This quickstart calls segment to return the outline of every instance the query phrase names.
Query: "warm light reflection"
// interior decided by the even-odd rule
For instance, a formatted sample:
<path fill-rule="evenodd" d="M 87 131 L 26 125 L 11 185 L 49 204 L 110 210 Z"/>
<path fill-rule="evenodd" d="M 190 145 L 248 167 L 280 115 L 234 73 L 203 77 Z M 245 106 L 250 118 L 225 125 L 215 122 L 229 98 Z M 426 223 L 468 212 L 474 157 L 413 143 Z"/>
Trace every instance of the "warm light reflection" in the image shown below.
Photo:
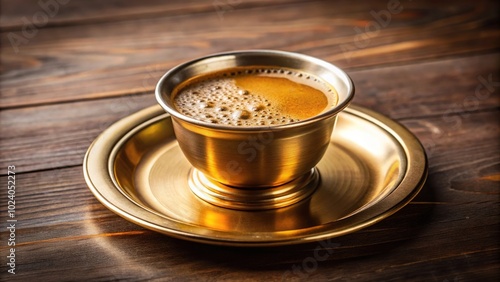
<path fill-rule="evenodd" d="M 211 228 L 217 230 L 236 231 L 237 225 L 238 220 L 235 218 L 231 219 L 230 214 L 231 213 L 227 214 L 208 209 L 204 214 L 200 214 L 200 220 L 203 224 L 203 225 Z"/>
<path fill-rule="evenodd" d="M 84 227 L 86 231 L 85 233 L 88 234 L 87 238 L 92 240 L 96 243 L 92 246 L 98 246 L 102 249 L 102 254 L 111 257 L 117 261 L 114 265 L 127 265 L 127 267 L 131 272 L 136 274 L 141 277 L 145 277 L 150 274 L 153 270 L 149 268 L 146 264 L 129 263 L 132 261 L 134 255 L 127 253 L 124 245 L 117 244 L 117 241 L 112 241 L 112 237 L 135 236 L 139 236 L 148 231 L 142 230 L 135 230 L 131 231 L 106 233 L 96 224 L 93 213 L 93 212 L 88 204 L 88 208 L 85 212 L 85 216 Z"/>

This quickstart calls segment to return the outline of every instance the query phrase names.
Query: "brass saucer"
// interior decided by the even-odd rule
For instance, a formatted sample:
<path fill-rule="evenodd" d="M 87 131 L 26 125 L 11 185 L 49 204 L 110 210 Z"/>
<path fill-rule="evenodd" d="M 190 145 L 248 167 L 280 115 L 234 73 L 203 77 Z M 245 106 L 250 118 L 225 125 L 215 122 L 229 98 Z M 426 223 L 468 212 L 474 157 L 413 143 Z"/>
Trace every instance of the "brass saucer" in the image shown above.
<path fill-rule="evenodd" d="M 332 137 L 331 145 L 317 167 L 319 174 L 319 185 L 308 195 L 297 202 L 280 208 L 259 210 L 230 209 L 210 204 L 196 195 L 190 187 L 190 182 L 196 174 L 178 147 L 173 131 L 170 116 L 158 106 L 152 106 L 119 121 L 103 132 L 91 145 L 85 157 L 83 166 L 86 181 L 95 197 L 109 209 L 128 220 L 149 229 L 180 238 L 212 244 L 242 246 L 270 246 L 302 243 L 339 236 L 361 229 L 384 219 L 403 207 L 419 192 L 427 177 L 427 160 L 420 142 L 405 128 L 392 120 L 372 111 L 352 105 L 341 113 Z"/>

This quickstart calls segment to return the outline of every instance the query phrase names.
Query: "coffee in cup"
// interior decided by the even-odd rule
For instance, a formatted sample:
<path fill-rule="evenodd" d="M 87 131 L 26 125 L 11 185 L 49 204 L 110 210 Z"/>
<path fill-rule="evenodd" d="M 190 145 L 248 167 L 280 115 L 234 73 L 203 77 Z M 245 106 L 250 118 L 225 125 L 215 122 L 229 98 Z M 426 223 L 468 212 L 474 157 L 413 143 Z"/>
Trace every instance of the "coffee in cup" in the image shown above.
<path fill-rule="evenodd" d="M 309 74 L 295 70 L 282 68 L 258 67 L 247 67 L 230 69 L 222 72 L 212 73 L 195 77 L 184 82 L 175 88 L 172 95 L 175 107 L 180 113 L 198 120 L 215 124 L 239 126 L 274 126 L 297 122 L 316 116 L 327 109 L 335 107 L 338 98 L 334 88 L 321 79 Z"/>
<path fill-rule="evenodd" d="M 171 115 L 174 132 L 180 148 L 193 167 L 187 180 L 190 188 L 198 196 L 209 203 L 235 209 L 265 209 L 287 206 L 308 197 L 319 183 L 320 175 L 315 166 L 321 159 L 329 146 L 331 136 L 338 114 L 349 104 L 355 94 L 351 79 L 339 68 L 329 63 L 310 56 L 289 52 L 266 50 L 248 50 L 214 54 L 187 62 L 173 68 L 162 77 L 156 87 L 156 98 L 160 105 Z"/>

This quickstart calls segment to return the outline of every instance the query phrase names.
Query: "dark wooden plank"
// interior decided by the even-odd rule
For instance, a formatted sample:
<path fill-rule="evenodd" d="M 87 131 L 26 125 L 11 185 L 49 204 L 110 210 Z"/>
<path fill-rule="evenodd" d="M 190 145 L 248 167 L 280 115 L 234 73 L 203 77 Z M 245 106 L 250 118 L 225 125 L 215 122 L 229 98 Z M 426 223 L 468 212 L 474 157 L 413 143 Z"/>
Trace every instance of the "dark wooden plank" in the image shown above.
<path fill-rule="evenodd" d="M 355 82 L 357 94 L 353 103 L 371 108 L 398 120 L 419 117 L 417 126 L 411 126 L 412 130 L 420 130 L 425 134 L 434 133 L 435 139 L 423 140 L 429 145 L 428 150 L 439 151 L 433 144 L 452 128 L 460 129 L 462 124 L 468 121 L 473 112 L 482 111 L 491 111 L 499 108 L 498 85 L 480 88 L 479 96 L 475 92 L 477 87 L 482 85 L 480 77 L 487 79 L 495 72 L 497 55 L 486 55 L 481 56 L 410 65 L 350 72 Z M 0 168 L 12 164 L 18 166 L 20 171 L 28 171 L 48 169 L 81 164 L 84 153 L 94 138 L 112 123 L 145 107 L 156 104 L 154 96 L 150 94 L 128 96 L 91 101 L 86 101 L 0 111 L 0 127 L 2 131 L 0 138 Z M 439 121 L 439 125 L 426 119 L 425 116 L 433 116 Z M 479 124 L 478 129 L 491 130 L 485 124 Z M 492 81 L 497 83 L 498 79 L 495 73 Z M 459 81 L 453 77 L 460 77 Z M 467 143 L 456 143 L 462 145 Z"/>
<path fill-rule="evenodd" d="M 376 228 L 378 225 L 361 232 L 330 240 L 332 247 L 323 253 L 332 252 L 325 261 L 317 262 L 317 266 L 303 265 L 304 260 L 314 256 L 314 250 L 320 243 L 280 248 L 243 249 L 206 246 L 174 239 L 148 231 L 136 230 L 119 218 L 114 223 L 91 220 L 73 226 L 76 235 L 88 228 L 95 228 L 93 234 L 62 237 L 55 237 L 51 240 L 28 242 L 18 247 L 19 263 L 18 274 L 14 277 L 22 281 L 44 278 L 53 281 L 62 281 L 86 279 L 107 281 L 111 280 L 168 279 L 224 281 L 280 281 L 284 276 L 290 279 L 307 278 L 314 281 L 322 280 L 343 281 L 354 278 L 358 281 L 396 281 L 402 278 L 406 281 L 454 281 L 473 281 L 480 278 L 492 281 L 498 276 L 498 259 L 494 236 L 499 234 L 495 230 L 494 220 L 499 220 L 485 209 L 475 215 L 489 217 L 487 222 L 475 223 L 465 218 L 453 224 L 449 223 L 440 224 L 437 220 L 441 220 L 454 213 L 465 215 L 478 207 L 473 204 L 465 204 L 460 207 L 429 205 L 426 209 L 433 209 L 433 220 L 420 222 L 410 235 L 398 224 L 404 220 L 416 220 L 421 210 L 412 206 L 384 222 L 393 224 L 391 228 Z M 33 229 L 20 229 L 28 236 L 37 232 Z M 50 231 L 53 227 L 37 228 Z M 457 229 L 456 224 L 466 224 Z M 434 251 L 442 246 L 441 252 Z M 471 236 L 460 236 L 465 233 Z"/>
<path fill-rule="evenodd" d="M 379 111 L 395 119 L 400 119 L 431 116 L 440 116 L 450 126 L 460 123 L 459 119 L 466 118 L 468 112 L 478 111 L 488 109 L 497 109 L 500 105 L 499 93 L 500 89 L 500 77 L 498 73 L 498 62 L 500 58 L 500 53 L 486 55 L 437 61 L 401 66 L 397 66 L 348 72 L 355 84 L 356 92 L 353 102 Z M 458 113 L 460 118 L 448 116 Z"/>
<path fill-rule="evenodd" d="M 101 132 L 114 122 L 143 108 L 156 104 L 153 95 L 140 95 L 111 99 L 27 108 L 0 111 L 0 126 L 2 133 L 0 140 L 0 163 L 16 165 L 19 171 L 24 171 L 55 168 L 63 166 L 71 166 L 81 164 L 86 149 L 97 136 Z"/>
<path fill-rule="evenodd" d="M 496 2 L 484 1 L 471 2 L 462 1 L 454 4 L 442 2 L 431 5 L 417 1 L 405 3 L 401 12 L 392 15 L 388 25 L 373 33 L 357 32 L 357 28 L 364 28 L 375 22 L 373 14 L 387 9 L 387 1 L 367 2 L 363 5 L 337 5 L 330 1 L 299 3 L 289 5 L 230 10 L 221 22 L 215 13 L 208 13 L 80 26 L 57 27 L 41 30 L 24 44 L 20 44 L 17 51 L 10 47 L 9 32 L 1 33 L 2 52 L 0 108 L 15 107 L 141 93 L 152 91 L 157 79 L 169 68 L 184 61 L 219 51 L 255 48 L 281 49 L 309 54 L 330 61 L 348 70 L 384 65 L 404 64 L 409 62 L 490 52 L 497 50 L 500 45 L 496 39 L 500 34 L 496 24 L 499 15 L 495 12 Z"/>
<path fill-rule="evenodd" d="M 42 16 L 36 14 L 42 13 L 48 15 L 48 20 L 41 28 L 63 25 L 71 25 L 89 23 L 99 23 L 113 21 L 169 16 L 174 16 L 207 12 L 213 12 L 222 20 L 225 14 L 236 9 L 244 9 L 259 6 L 267 6 L 289 4 L 301 2 L 305 0 L 277 0 L 273 1 L 257 0 L 179 0 L 171 0 L 167 1 L 155 0 L 131 1 L 125 0 L 109 0 L 105 1 L 93 0 L 44 0 L 40 1 L 24 0 L 0 0 L 1 13 L 0 24 L 0 30 L 21 30 L 26 24 L 24 18 L 33 23 L 44 23 Z"/>

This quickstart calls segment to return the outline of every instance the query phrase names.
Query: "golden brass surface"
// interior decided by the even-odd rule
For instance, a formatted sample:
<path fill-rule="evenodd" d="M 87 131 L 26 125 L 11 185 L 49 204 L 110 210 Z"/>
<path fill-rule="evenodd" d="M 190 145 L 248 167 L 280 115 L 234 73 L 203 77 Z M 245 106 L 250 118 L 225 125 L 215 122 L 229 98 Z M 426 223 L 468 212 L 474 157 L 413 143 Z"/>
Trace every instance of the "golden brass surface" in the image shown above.
<path fill-rule="evenodd" d="M 349 104 L 354 94 L 354 86 L 347 74 L 337 67 L 327 62 L 306 55 L 282 51 L 266 50 L 248 50 L 214 54 L 182 64 L 169 70 L 159 81 L 156 90 L 157 101 L 172 117 L 173 126 L 179 146 L 190 163 L 208 177 L 229 186 L 249 187 L 256 188 L 280 185 L 302 176 L 309 171 L 320 161 L 329 145 L 337 114 Z M 319 78 L 336 90 L 336 94 L 330 94 L 331 105 L 321 113 L 313 117 L 284 125 L 243 127 L 209 123 L 197 120 L 179 113 L 174 105 L 172 94 L 176 86 L 191 78 L 237 67 L 246 67 L 276 67 L 298 70 Z"/>
<path fill-rule="evenodd" d="M 190 186 L 196 172 L 183 155 L 175 138 L 171 118 L 160 107 L 154 106 L 132 115 L 116 123 L 102 133 L 89 148 L 84 160 L 84 174 L 89 187 L 98 200 L 111 210 L 126 219 L 149 229 L 180 238 L 212 244 L 247 246 L 266 246 L 294 244 L 330 238 L 353 232 L 382 220 L 406 205 L 420 190 L 427 176 L 427 160 L 420 142 L 402 126 L 386 117 L 363 108 L 351 106 L 339 114 L 337 125 L 323 159 L 316 166 L 321 180 L 311 195 L 296 203 L 283 207 L 264 210 L 244 210 L 230 209 L 211 204 L 195 195 Z"/>
<path fill-rule="evenodd" d="M 196 169 L 192 169 L 188 182 L 191 189 L 197 196 L 206 201 L 215 205 L 227 208 L 245 210 L 262 210 L 274 208 L 281 208 L 298 202 L 306 198 L 312 194 L 318 186 L 320 179 L 317 168 L 313 168 L 311 171 L 287 183 L 278 186 L 261 188 L 248 187 L 247 189 L 239 187 L 233 187 L 222 184 L 207 177 L 202 173 Z"/>

